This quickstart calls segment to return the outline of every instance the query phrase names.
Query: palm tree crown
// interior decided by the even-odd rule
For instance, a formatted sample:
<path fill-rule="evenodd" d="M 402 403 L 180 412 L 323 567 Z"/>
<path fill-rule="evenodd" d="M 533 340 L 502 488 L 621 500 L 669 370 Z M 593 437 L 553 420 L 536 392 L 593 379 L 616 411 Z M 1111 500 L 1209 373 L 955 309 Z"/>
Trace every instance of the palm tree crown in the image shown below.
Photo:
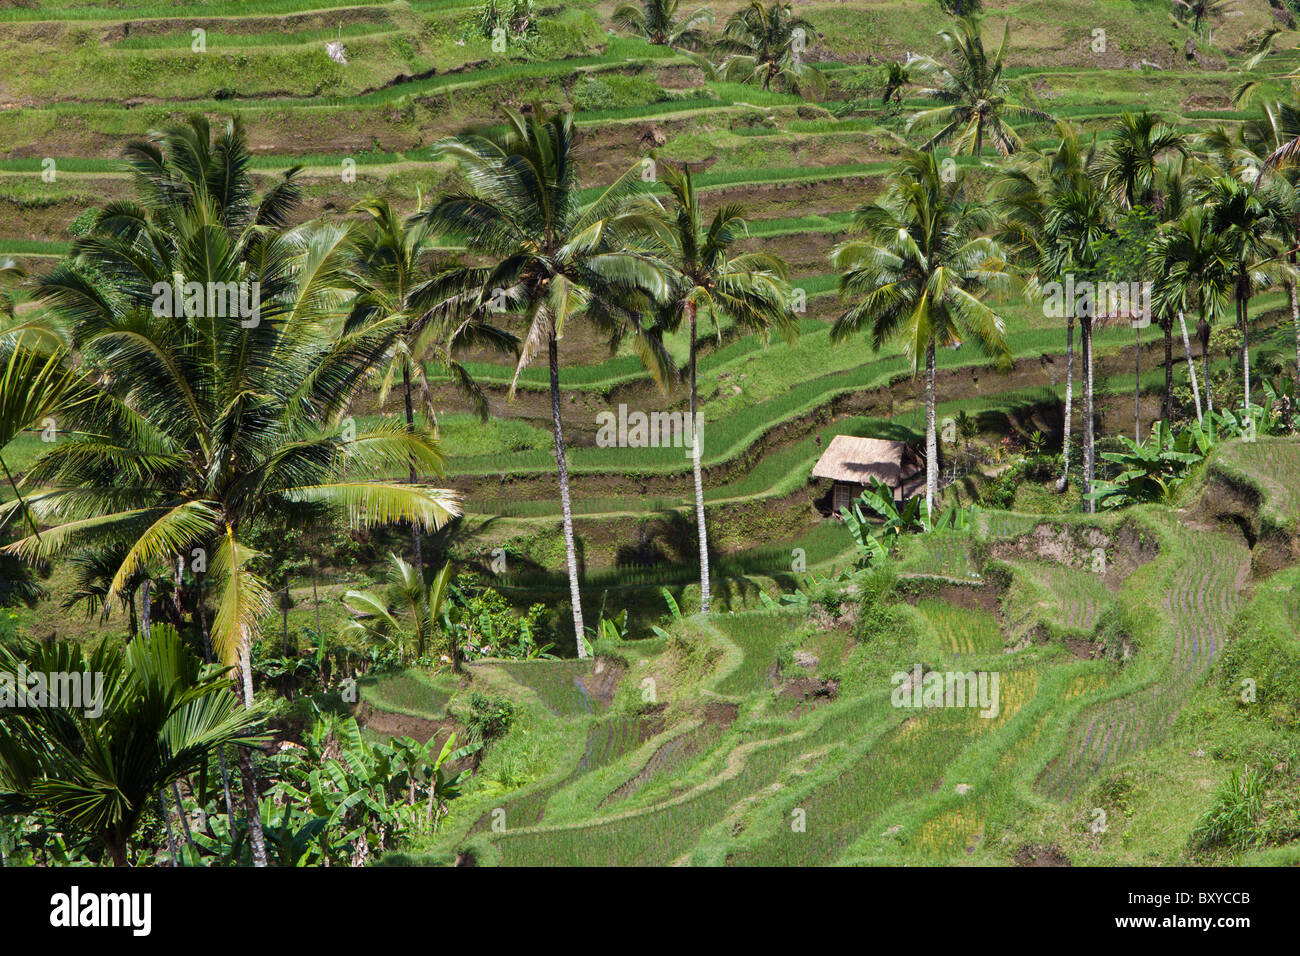
<path fill-rule="evenodd" d="M 698 9 L 688 15 L 678 16 L 680 0 L 641 0 L 640 4 L 625 3 L 616 8 L 613 15 L 614 23 L 653 44 L 692 49 L 700 49 L 707 45 L 707 37 L 700 28 L 713 22 L 713 14 L 707 7 Z"/>
<path fill-rule="evenodd" d="M 1004 76 L 1004 53 L 1010 29 L 1009 20 L 1005 27 L 1002 41 L 991 60 L 985 49 L 979 23 L 974 16 L 959 18 L 954 28 L 941 31 L 939 35 L 949 54 L 948 65 L 928 56 L 916 58 L 909 66 L 910 76 L 932 83 L 920 93 L 945 105 L 914 114 L 906 129 L 939 125 L 940 129 L 924 144 L 923 149 L 928 150 L 954 139 L 956 152 L 981 155 L 987 137 L 1004 157 L 1022 148 L 1021 138 L 1004 120 L 1013 118 L 1051 120 L 1050 116 L 1036 109 L 1010 101 L 1011 92 Z"/>

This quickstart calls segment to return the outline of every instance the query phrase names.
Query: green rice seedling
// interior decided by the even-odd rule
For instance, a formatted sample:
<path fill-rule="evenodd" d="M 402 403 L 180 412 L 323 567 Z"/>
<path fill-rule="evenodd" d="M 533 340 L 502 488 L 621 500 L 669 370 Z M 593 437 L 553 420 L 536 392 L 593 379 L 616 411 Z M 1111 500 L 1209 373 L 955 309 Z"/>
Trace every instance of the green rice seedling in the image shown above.
<path fill-rule="evenodd" d="M 940 645 L 946 654 L 957 656 L 986 655 L 1002 652 L 1004 637 L 994 616 L 988 612 L 977 608 L 966 608 L 938 599 L 921 599 L 917 606 L 935 628 L 940 640 Z"/>

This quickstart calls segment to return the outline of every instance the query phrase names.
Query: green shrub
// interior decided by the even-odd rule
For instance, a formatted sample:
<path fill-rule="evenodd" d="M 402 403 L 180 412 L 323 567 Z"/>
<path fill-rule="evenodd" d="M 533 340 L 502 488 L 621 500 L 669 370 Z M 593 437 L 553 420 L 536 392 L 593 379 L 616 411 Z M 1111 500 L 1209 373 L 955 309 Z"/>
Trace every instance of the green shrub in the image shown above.
<path fill-rule="evenodd" d="M 515 715 L 514 705 L 507 697 L 489 697 L 478 692 L 473 692 L 470 697 L 470 713 L 466 721 L 467 732 L 471 743 L 481 744 L 485 745 L 506 735 L 512 726 Z"/>

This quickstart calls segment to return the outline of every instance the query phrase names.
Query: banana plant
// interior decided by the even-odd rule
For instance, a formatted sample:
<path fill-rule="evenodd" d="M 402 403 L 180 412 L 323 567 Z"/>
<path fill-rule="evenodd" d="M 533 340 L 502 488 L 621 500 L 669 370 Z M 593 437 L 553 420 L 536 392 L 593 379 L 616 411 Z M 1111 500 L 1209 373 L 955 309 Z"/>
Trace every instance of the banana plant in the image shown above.
<path fill-rule="evenodd" d="M 1124 436 L 1117 436 L 1123 447 L 1121 451 L 1104 453 L 1101 457 L 1120 468 L 1119 473 L 1109 481 L 1098 481 L 1095 489 L 1084 497 L 1108 509 L 1131 504 L 1168 501 L 1190 467 L 1204 458 L 1201 453 L 1188 450 L 1190 439 L 1180 449 L 1178 441 L 1168 423 L 1161 421 L 1156 423 L 1146 442 L 1140 444 Z"/>

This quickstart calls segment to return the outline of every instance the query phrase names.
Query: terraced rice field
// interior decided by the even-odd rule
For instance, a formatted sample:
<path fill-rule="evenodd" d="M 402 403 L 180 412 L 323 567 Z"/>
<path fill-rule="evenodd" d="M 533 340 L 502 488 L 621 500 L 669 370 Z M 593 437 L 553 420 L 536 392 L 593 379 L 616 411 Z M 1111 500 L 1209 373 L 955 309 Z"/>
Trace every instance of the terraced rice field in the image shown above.
<path fill-rule="evenodd" d="M 1069 799 L 1104 767 L 1159 742 L 1170 728 L 1189 689 L 1200 679 L 1223 645 L 1249 569 L 1249 553 L 1244 545 L 1218 535 L 1176 527 L 1170 530 L 1184 559 L 1168 570 L 1169 587 L 1163 610 L 1169 620 L 1169 633 L 1160 645 L 1144 648 L 1142 652 L 1169 662 L 1157 679 L 1087 710 L 1076 721 L 1064 751 L 1044 773 L 1037 785 L 1043 792 L 1057 799 Z"/>
<path fill-rule="evenodd" d="M 780 612 L 745 612 L 717 618 L 713 625 L 742 650 L 743 658 L 737 667 L 717 685 L 718 692 L 727 695 L 742 695 L 774 687 L 779 680 L 780 670 L 778 654 L 783 645 L 793 644 L 793 638 L 802 621 L 802 617 Z"/>
<path fill-rule="evenodd" d="M 971 609 L 932 599 L 921 599 L 917 605 L 934 627 L 939 637 L 941 647 L 946 654 L 954 656 L 968 656 L 1001 653 L 1005 640 L 1002 631 L 993 615 L 981 609 Z"/>
<path fill-rule="evenodd" d="M 589 660 L 569 660 L 554 662 L 541 661 L 525 662 L 500 662 L 482 665 L 498 669 L 518 684 L 534 693 L 542 704 L 553 713 L 560 716 L 577 716 L 597 713 L 604 705 L 596 690 L 596 683 L 602 676 L 596 673 L 597 665 Z"/>
<path fill-rule="evenodd" d="M 1095 574 L 1044 561 L 1018 562 L 1018 566 L 1046 589 L 1057 605 L 1050 609 L 1050 616 L 1065 627 L 1091 632 L 1096 624 L 1102 609 L 1112 601 L 1112 596 L 1101 578 Z"/>
<path fill-rule="evenodd" d="M 1276 522 L 1285 526 L 1293 526 L 1300 518 L 1300 448 L 1292 441 L 1262 436 L 1252 442 L 1234 442 L 1219 451 L 1220 461 L 1229 456 L 1234 470 L 1243 474 L 1260 489 L 1266 500 L 1265 511 Z"/>

